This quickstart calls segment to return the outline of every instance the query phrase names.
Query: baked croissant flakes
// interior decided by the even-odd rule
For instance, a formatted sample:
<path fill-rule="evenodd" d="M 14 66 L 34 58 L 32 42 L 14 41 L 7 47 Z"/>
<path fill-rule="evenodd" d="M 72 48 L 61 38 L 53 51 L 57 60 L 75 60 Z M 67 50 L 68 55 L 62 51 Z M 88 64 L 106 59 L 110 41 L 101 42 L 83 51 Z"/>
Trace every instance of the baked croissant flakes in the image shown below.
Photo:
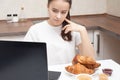
<path fill-rule="evenodd" d="M 95 64 L 96 62 L 93 58 L 85 56 L 76 55 L 73 59 L 72 63 L 74 64 L 78 63 L 85 64 Z"/>
<path fill-rule="evenodd" d="M 95 68 L 98 68 L 101 64 L 96 62 L 93 58 L 85 56 L 76 55 L 73 59 L 72 61 L 72 65 L 65 67 L 66 70 L 71 73 L 76 74 L 84 73 L 91 74 L 95 72 Z"/>
<path fill-rule="evenodd" d="M 94 70 L 86 68 L 85 66 L 80 64 L 81 63 L 79 63 L 69 66 L 65 67 L 66 70 L 71 73 L 75 74 L 86 73 L 90 74 L 94 73 Z"/>

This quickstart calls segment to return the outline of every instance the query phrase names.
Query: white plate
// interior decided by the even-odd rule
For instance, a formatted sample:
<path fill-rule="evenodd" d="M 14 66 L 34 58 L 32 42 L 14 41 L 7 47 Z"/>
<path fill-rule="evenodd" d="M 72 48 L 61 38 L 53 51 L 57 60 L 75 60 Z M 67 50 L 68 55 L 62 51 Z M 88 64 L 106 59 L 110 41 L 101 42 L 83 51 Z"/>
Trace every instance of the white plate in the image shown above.
<path fill-rule="evenodd" d="M 92 79 L 93 80 L 100 80 L 98 78 L 99 72 L 95 71 L 95 73 L 91 74 L 82 73 L 78 74 L 74 74 L 69 72 L 65 70 L 64 72 L 69 76 L 71 76 L 75 79 L 72 80 L 78 80 L 77 77 L 77 76 L 84 75 L 90 76 Z"/>
<path fill-rule="evenodd" d="M 65 73 L 69 74 L 67 75 L 76 76 L 80 74 L 74 74 L 67 71 L 66 70 L 65 68 Z M 98 73 L 97 70 L 97 68 L 93 74 L 88 74 L 89 75 L 96 75 Z M 79 73 L 82 74 L 86 74 L 88 73 Z"/>

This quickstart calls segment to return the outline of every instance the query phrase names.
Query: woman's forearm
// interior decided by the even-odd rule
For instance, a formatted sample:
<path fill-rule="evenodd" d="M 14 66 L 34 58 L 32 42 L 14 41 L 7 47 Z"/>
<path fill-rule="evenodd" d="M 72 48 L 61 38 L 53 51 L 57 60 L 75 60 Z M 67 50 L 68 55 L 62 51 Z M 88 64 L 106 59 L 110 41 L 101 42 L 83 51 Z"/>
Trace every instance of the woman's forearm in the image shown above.
<path fill-rule="evenodd" d="M 79 31 L 81 36 L 81 42 L 82 42 L 79 47 L 81 55 L 82 54 L 83 55 L 90 56 L 94 58 L 95 58 L 95 51 L 92 44 L 91 43 L 89 38 L 88 35 L 86 28 L 83 28 L 83 29 Z"/>

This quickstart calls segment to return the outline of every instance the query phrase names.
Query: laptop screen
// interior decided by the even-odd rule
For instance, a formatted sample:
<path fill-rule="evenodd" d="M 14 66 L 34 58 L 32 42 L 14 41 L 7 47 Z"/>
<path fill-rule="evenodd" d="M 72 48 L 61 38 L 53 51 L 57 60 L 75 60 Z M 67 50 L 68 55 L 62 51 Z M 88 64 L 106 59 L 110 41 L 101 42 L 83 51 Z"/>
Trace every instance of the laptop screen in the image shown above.
<path fill-rule="evenodd" d="M 47 59 L 46 44 L 45 43 L 29 42 L 10 41 L 0 41 L 0 80 L 48 80 L 48 72 L 47 63 Z"/>

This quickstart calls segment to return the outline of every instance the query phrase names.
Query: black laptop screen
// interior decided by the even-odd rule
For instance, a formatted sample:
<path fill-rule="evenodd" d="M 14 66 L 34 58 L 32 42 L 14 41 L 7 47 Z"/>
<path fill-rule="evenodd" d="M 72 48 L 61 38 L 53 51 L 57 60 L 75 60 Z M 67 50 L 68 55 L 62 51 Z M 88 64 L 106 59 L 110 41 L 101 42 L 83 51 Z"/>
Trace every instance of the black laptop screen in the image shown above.
<path fill-rule="evenodd" d="M 44 43 L 30 42 L 26 42 L 10 41 L 0 41 L 0 80 L 48 80 L 47 59 L 46 48 L 46 44 Z"/>

